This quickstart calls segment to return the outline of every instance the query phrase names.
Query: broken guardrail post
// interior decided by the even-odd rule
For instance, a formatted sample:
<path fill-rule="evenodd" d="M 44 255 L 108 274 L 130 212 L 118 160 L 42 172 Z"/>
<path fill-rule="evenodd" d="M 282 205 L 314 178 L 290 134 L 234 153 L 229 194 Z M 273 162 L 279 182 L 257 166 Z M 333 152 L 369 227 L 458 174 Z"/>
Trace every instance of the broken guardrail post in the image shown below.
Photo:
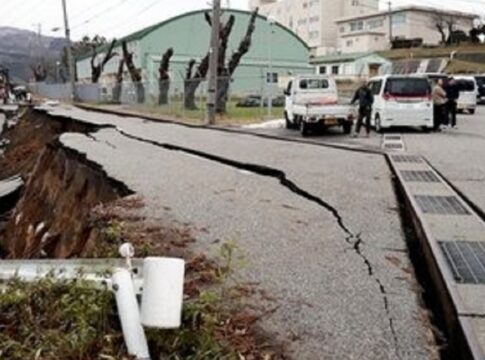
<path fill-rule="evenodd" d="M 33 282 L 48 276 L 60 279 L 75 279 L 81 276 L 86 280 L 113 291 L 115 295 L 121 324 L 125 341 L 129 355 L 135 356 L 137 360 L 149 360 L 150 358 L 143 326 L 160 329 L 171 329 L 180 327 L 182 315 L 184 277 L 185 273 L 185 263 L 184 259 L 162 258 L 148 258 L 144 260 L 134 258 L 134 250 L 131 244 L 124 244 L 120 249 L 120 254 L 125 258 L 125 262 L 118 259 L 102 259 L 90 260 L 84 259 L 62 260 L 0 260 L 0 283 L 15 278 L 25 282 Z M 136 297 L 141 294 L 142 301 L 141 310 Z"/>

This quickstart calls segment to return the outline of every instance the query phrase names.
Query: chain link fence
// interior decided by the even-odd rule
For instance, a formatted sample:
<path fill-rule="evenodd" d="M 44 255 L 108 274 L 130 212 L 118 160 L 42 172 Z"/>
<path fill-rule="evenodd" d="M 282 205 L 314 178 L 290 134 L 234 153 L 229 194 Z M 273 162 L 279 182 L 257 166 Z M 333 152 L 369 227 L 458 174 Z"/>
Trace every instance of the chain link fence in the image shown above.
<path fill-rule="evenodd" d="M 193 80 L 133 83 L 128 81 L 122 83 L 76 84 L 76 101 L 99 105 L 105 105 L 115 109 L 123 109 L 140 112 L 169 119 L 178 119 L 195 123 L 200 123 L 205 121 L 207 110 L 208 81 L 199 79 Z M 218 84 L 217 105 L 219 112 L 218 122 L 222 122 L 243 124 L 262 120 L 283 118 L 285 98 L 283 92 L 288 83 L 289 78 L 261 76 L 254 77 L 218 78 Z M 63 101 L 70 101 L 70 84 L 47 84 L 39 83 L 30 85 L 30 90 L 38 96 Z M 356 77 L 352 80 L 337 80 L 341 98 L 348 99 L 359 85 L 360 79 Z"/>

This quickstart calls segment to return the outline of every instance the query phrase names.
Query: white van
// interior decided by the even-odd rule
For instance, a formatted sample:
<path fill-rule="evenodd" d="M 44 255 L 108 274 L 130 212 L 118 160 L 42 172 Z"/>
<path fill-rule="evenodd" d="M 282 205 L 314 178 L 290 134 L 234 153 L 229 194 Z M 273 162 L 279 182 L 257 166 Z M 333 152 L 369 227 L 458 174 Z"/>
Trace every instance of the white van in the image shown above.
<path fill-rule="evenodd" d="M 475 113 L 477 105 L 478 87 L 475 77 L 471 76 L 454 76 L 453 78 L 455 79 L 460 90 L 460 95 L 457 101 L 458 106 L 457 107 L 458 111 L 466 111 L 471 114 Z"/>
<path fill-rule="evenodd" d="M 406 75 L 386 75 L 370 79 L 369 85 L 374 95 L 374 102 L 371 123 L 375 128 L 377 132 L 392 127 L 420 127 L 427 131 L 434 127 L 433 110 L 432 91 L 430 82 L 426 76 Z"/>

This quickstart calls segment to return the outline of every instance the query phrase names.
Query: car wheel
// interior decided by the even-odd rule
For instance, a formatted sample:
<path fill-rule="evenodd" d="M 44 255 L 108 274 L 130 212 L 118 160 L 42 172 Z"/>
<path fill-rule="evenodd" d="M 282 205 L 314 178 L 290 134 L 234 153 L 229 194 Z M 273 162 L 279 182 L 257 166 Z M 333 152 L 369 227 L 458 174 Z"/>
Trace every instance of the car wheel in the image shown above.
<path fill-rule="evenodd" d="M 342 124 L 344 134 L 350 134 L 352 130 L 352 122 L 344 122 L 343 126 Z"/>
<path fill-rule="evenodd" d="M 475 109 L 470 109 L 469 112 L 471 115 L 474 115 L 476 111 Z"/>
<path fill-rule="evenodd" d="M 305 121 L 301 120 L 299 126 L 301 135 L 304 137 L 308 136 L 308 125 Z"/>
<path fill-rule="evenodd" d="M 379 115 L 376 115 L 375 122 L 375 129 L 377 133 L 381 133 L 382 131 L 381 120 Z"/>

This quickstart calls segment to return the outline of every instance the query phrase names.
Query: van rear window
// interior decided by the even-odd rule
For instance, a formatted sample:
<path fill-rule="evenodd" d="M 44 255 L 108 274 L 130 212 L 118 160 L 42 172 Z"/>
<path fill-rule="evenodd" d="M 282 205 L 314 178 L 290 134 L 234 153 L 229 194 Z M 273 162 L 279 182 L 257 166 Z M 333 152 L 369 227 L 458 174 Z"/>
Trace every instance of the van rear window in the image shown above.
<path fill-rule="evenodd" d="M 327 89 L 329 88 L 329 84 L 328 80 L 324 79 L 302 79 L 300 82 L 300 89 Z"/>
<path fill-rule="evenodd" d="M 412 97 L 423 97 L 428 96 L 431 92 L 431 88 L 430 84 L 428 80 L 424 78 L 389 78 L 386 84 L 385 93 L 389 94 L 393 96 Z"/>
<path fill-rule="evenodd" d="M 462 80 L 457 80 L 458 88 L 459 86 L 460 91 L 475 91 L 475 82 L 471 80 L 467 80 L 461 79 Z"/>

